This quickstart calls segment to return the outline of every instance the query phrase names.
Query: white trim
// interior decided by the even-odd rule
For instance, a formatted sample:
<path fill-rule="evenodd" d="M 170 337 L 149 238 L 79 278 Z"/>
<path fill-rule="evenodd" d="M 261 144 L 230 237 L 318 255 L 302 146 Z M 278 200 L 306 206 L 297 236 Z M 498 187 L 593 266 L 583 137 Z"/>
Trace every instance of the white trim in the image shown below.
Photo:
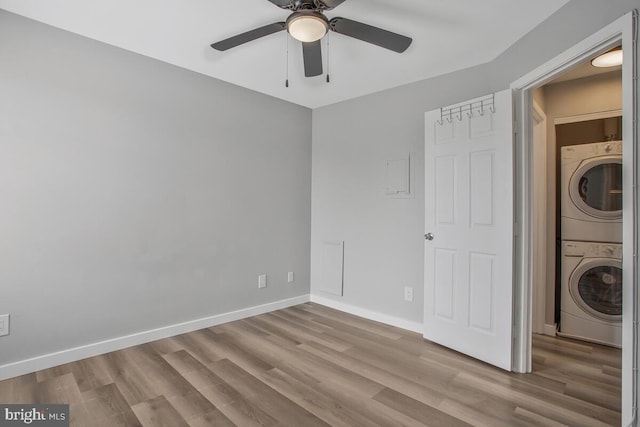
<path fill-rule="evenodd" d="M 530 107 L 533 101 L 533 91 L 522 89 L 518 90 L 512 89 L 515 115 L 514 132 L 514 193 L 514 274 L 512 371 L 520 373 L 531 372 L 531 364 L 532 312 L 533 308 L 532 299 L 533 286 L 532 261 L 533 257 L 532 232 L 533 211 L 531 207 L 533 194 L 532 173 L 532 144 L 524 145 L 522 139 L 533 141 L 533 126 Z M 518 116 L 518 112 L 526 110 L 529 114 L 525 119 Z"/>
<path fill-rule="evenodd" d="M 94 356 L 157 340 L 254 316 L 285 308 L 309 302 L 311 296 L 308 294 L 251 307 L 217 315 L 207 317 L 136 333 L 129 335 L 60 351 L 0 366 L 0 380 L 6 379 Z"/>
<path fill-rule="evenodd" d="M 555 324 L 545 324 L 544 327 L 544 335 L 551 336 L 556 336 L 557 334 L 557 325 Z"/>
<path fill-rule="evenodd" d="M 548 183 L 547 161 L 548 157 L 547 148 L 547 121 L 546 114 L 534 99 L 533 104 L 533 116 L 534 120 L 533 131 L 541 127 L 542 131 L 541 137 L 536 137 L 534 132 L 533 144 L 531 148 L 532 152 L 532 171 L 535 183 L 541 187 L 537 191 L 533 187 L 532 221 L 538 228 L 533 236 L 532 267 L 532 279 L 534 284 L 532 291 L 533 308 L 531 312 L 532 318 L 533 331 L 543 333 L 545 326 L 547 285 L 548 271 L 547 255 L 548 246 L 547 232 L 548 228 L 547 219 L 547 205 Z M 535 165 L 535 160 L 539 159 L 539 164 Z M 542 153 L 542 159 L 538 158 Z"/>
<path fill-rule="evenodd" d="M 592 56 L 598 53 L 604 52 L 616 46 L 619 42 L 623 27 L 631 17 L 630 13 L 613 22 L 546 63 L 540 66 L 518 79 L 509 86 L 515 90 L 528 89 L 541 86 L 549 82 L 558 76 L 564 73 L 578 64 L 585 61 Z"/>
<path fill-rule="evenodd" d="M 638 225 L 638 205 L 639 201 L 638 186 L 638 155 L 638 102 L 637 69 L 638 63 L 637 28 L 638 24 L 637 9 L 620 19 L 622 49 L 628 53 L 622 67 L 622 104 L 623 116 L 622 123 L 623 157 L 623 188 L 632 197 L 623 197 L 623 295 L 632 296 L 631 298 L 623 298 L 622 343 L 622 392 L 621 401 L 623 425 L 632 424 L 638 426 L 638 397 L 637 390 L 639 377 L 638 366 L 638 303 L 638 242 L 640 232 Z"/>
<path fill-rule="evenodd" d="M 559 117 L 554 120 L 554 125 L 563 124 L 574 123 L 578 122 L 608 118 L 622 116 L 622 110 L 618 109 L 619 110 L 612 110 L 593 113 L 580 115 L 571 116 L 563 117 Z"/>
<path fill-rule="evenodd" d="M 633 116 L 634 110 L 633 100 L 637 94 L 633 94 L 633 62 L 637 61 L 635 46 L 632 42 L 635 11 L 631 11 L 586 39 L 512 83 L 518 128 L 515 141 L 516 153 L 514 160 L 517 164 L 514 190 L 522 196 L 515 205 L 518 241 L 514 259 L 516 268 L 514 310 L 514 370 L 518 372 L 531 372 L 531 348 L 526 339 L 531 336 L 530 295 L 532 284 L 531 271 L 527 267 L 531 259 L 531 172 L 529 143 L 532 135 L 531 112 L 532 89 L 543 85 L 578 64 L 617 45 L 622 39 L 623 51 L 631 53 L 630 58 L 625 60 L 622 71 L 623 83 L 623 166 L 633 173 L 624 174 L 624 188 L 636 190 L 633 185 L 633 181 L 638 172 L 632 158 L 636 153 L 634 145 L 637 137 L 633 122 L 638 118 Z M 635 356 L 632 351 L 637 342 L 633 330 L 633 302 L 625 298 L 623 314 L 622 389 L 622 424 L 627 425 L 634 420 L 636 405 L 633 384 Z M 638 219 L 630 212 L 639 195 L 632 191 L 632 197 L 625 197 L 623 213 L 623 271 L 624 295 L 633 295 L 634 286 L 639 282 L 634 267 L 635 259 L 632 246 L 638 237 L 635 232 Z"/>
<path fill-rule="evenodd" d="M 400 318 L 375 311 L 355 306 L 317 295 L 312 293 L 310 297 L 311 302 L 326 306 L 337 310 L 382 323 L 403 329 L 422 334 L 423 330 L 423 326 L 421 322 L 416 322 Z"/>

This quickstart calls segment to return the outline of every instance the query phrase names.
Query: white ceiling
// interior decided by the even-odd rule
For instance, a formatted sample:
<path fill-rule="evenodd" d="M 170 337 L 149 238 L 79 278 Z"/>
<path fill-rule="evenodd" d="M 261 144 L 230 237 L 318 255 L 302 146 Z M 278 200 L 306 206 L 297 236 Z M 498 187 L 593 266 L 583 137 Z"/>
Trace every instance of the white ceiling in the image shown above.
<path fill-rule="evenodd" d="M 556 78 L 547 84 L 551 84 L 563 82 L 601 74 L 604 74 L 612 72 L 616 72 L 620 73 L 622 69 L 622 65 L 618 66 L 602 68 L 600 67 L 595 67 L 591 65 L 590 61 L 586 61 Z"/>
<path fill-rule="evenodd" d="M 285 20 L 289 13 L 264 0 L 5 0 L 0 0 L 0 8 L 97 40 L 301 105 L 314 108 L 480 64 L 490 61 L 564 5 L 569 0 L 349 0 L 326 14 L 329 19 L 340 16 L 390 30 L 413 38 L 413 43 L 405 53 L 400 54 L 334 33 L 329 34 L 331 83 L 327 84 L 324 76 L 305 78 L 300 43 L 289 39 L 289 87 L 285 88 L 287 35 L 284 31 L 220 53 L 208 47 L 211 43 L 266 24 Z M 323 42 L 323 58 L 327 59 L 326 46 Z"/>

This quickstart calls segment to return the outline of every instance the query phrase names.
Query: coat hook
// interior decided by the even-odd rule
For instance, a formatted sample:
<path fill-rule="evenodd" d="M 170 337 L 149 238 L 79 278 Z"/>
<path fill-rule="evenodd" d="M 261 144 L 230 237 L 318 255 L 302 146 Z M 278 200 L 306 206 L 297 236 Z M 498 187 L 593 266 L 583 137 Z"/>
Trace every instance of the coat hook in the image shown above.
<path fill-rule="evenodd" d="M 448 123 L 452 123 L 452 112 L 450 108 L 449 110 L 449 117 L 446 118 L 446 119 Z"/>
<path fill-rule="evenodd" d="M 457 116 L 458 121 L 462 121 L 462 108 L 461 106 L 457 109 L 459 110 Z"/>
<path fill-rule="evenodd" d="M 478 109 L 478 113 L 480 116 L 484 116 L 485 113 L 484 108 L 484 102 L 483 99 L 481 102 L 481 106 L 479 110 Z"/>

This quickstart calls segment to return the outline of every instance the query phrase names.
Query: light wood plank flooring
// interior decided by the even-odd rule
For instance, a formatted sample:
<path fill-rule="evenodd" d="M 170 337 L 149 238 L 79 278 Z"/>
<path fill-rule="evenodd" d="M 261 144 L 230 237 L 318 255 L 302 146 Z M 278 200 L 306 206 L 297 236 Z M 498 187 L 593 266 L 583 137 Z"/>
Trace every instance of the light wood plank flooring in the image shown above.
<path fill-rule="evenodd" d="M 72 425 L 83 426 L 328 426 L 511 426 L 542 425 L 599 426 L 620 424 L 620 350 L 565 339 L 534 336 L 534 373 L 526 375 L 508 373 L 424 340 L 420 335 L 366 320 L 312 303 L 294 307 L 87 359 L 0 382 L 0 403 L 69 403 Z"/>

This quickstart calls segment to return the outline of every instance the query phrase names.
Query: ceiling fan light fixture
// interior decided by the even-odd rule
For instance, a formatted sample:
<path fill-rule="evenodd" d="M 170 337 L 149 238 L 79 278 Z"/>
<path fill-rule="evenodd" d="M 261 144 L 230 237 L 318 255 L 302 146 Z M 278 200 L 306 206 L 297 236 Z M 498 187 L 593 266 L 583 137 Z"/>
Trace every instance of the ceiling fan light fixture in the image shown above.
<path fill-rule="evenodd" d="M 322 13 L 309 11 L 294 12 L 287 20 L 286 23 L 287 30 L 292 37 L 302 42 L 313 42 L 321 39 L 329 31 L 329 24 L 327 19 Z"/>
<path fill-rule="evenodd" d="M 623 52 L 621 47 L 617 47 L 613 49 L 600 55 L 592 60 L 591 64 L 596 67 L 612 67 L 621 65 L 623 62 Z"/>

